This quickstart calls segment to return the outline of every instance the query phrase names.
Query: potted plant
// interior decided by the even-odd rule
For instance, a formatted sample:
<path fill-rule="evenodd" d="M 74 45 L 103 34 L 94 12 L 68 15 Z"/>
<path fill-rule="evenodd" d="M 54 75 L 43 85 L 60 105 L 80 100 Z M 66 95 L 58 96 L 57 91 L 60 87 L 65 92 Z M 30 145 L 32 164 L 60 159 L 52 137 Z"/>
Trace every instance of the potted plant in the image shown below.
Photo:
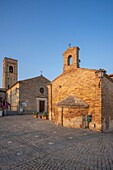
<path fill-rule="evenodd" d="M 44 112 L 42 116 L 42 118 L 47 120 L 48 118 L 48 113 L 46 112 Z"/>
<path fill-rule="evenodd" d="M 33 112 L 33 116 L 34 118 L 38 118 L 38 114 L 35 110 L 35 112 Z"/>

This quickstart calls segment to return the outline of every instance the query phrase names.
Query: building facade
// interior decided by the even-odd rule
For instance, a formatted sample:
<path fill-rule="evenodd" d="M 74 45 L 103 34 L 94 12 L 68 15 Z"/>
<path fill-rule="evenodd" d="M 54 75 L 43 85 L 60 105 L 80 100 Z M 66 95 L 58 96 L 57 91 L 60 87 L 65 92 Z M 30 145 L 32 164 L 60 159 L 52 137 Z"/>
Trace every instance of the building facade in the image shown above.
<path fill-rule="evenodd" d="M 40 112 L 47 112 L 48 98 L 48 92 L 47 85 L 50 81 L 43 76 L 41 74 L 41 76 L 16 82 L 15 84 L 8 89 L 6 93 L 7 97 L 7 101 L 11 104 L 11 110 L 14 111 L 18 111 L 18 113 L 31 113 L 35 111 Z"/>
<path fill-rule="evenodd" d="M 88 128 L 96 130 L 103 131 L 113 129 L 113 80 L 107 75 L 105 70 L 104 69 L 98 70 L 94 69 L 80 68 L 79 63 L 79 48 L 77 47 L 72 47 L 74 48 L 69 47 L 64 53 L 64 64 L 63 73 L 51 82 L 48 86 L 48 103 L 49 115 L 49 119 L 54 121 L 57 124 L 67 127 L 84 128 Z"/>

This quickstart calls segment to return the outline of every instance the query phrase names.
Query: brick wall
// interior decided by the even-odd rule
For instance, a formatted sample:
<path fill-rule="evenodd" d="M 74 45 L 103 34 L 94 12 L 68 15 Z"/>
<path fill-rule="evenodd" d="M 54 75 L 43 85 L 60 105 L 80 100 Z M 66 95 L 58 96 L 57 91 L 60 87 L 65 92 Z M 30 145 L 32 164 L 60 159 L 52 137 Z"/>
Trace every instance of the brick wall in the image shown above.
<path fill-rule="evenodd" d="M 88 111 L 88 109 L 86 108 L 79 108 L 63 107 L 56 107 L 55 110 L 55 118 L 54 120 L 56 124 L 67 127 L 80 128 L 84 127 L 83 126 L 83 116 L 87 115 Z M 86 119 L 85 122 L 85 127 L 88 126 L 87 121 Z"/>
<path fill-rule="evenodd" d="M 64 53 L 63 56 L 64 54 L 64 66 L 63 70 L 65 71 L 76 68 L 79 68 L 79 50 L 81 50 L 77 47 L 72 47 L 74 48 L 69 47 Z M 68 61 L 68 57 L 71 56 L 72 56 L 72 64 L 69 64 Z"/>
<path fill-rule="evenodd" d="M 48 86 L 49 98 L 49 111 L 50 115 L 49 118 L 54 120 L 55 119 L 54 116 L 55 115 L 54 110 L 54 104 L 55 104 L 71 94 L 73 94 L 78 97 L 85 101 L 90 107 L 89 108 L 88 114 L 92 114 L 92 119 L 91 128 L 93 128 L 94 127 L 93 124 L 95 124 L 95 127 L 96 129 L 101 130 L 101 123 L 102 119 L 101 114 L 101 87 L 100 80 L 96 74 L 96 70 L 86 69 L 80 68 L 76 68 L 78 69 L 75 69 L 65 72 L 58 77 L 54 80 L 52 81 L 52 85 L 50 85 Z M 52 90 L 52 95 L 51 93 Z M 71 113 L 70 116 L 71 118 Z M 52 101 L 51 99 L 52 97 Z"/>

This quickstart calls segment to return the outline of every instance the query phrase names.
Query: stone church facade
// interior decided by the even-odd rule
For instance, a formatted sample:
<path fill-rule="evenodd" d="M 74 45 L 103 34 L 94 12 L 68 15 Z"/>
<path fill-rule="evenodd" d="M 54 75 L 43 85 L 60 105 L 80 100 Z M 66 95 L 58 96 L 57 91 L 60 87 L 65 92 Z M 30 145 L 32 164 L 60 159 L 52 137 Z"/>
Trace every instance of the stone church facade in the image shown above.
<path fill-rule="evenodd" d="M 109 130 L 113 129 L 113 81 L 112 76 L 107 75 L 105 70 L 103 69 L 98 70 L 94 69 L 80 68 L 79 63 L 79 48 L 77 47 L 69 47 L 64 53 L 64 64 L 63 73 L 52 81 L 48 86 L 48 101 L 49 119 L 55 122 L 56 124 L 67 127 L 82 128 L 90 128 L 90 129 L 102 131 Z"/>
<path fill-rule="evenodd" d="M 8 58 L 5 57 L 3 61 L 3 72 L 2 83 L 2 87 L 0 90 L 0 96 L 6 99 L 11 105 L 10 109 L 12 112 L 23 113 L 31 113 L 35 111 L 40 112 L 48 112 L 48 93 L 47 84 L 51 82 L 50 81 L 42 75 L 32 78 L 20 81 L 17 81 L 18 77 L 18 61 L 14 59 Z"/>
<path fill-rule="evenodd" d="M 11 104 L 11 110 L 14 111 L 18 111 L 18 113 L 31 113 L 35 111 L 40 112 L 46 112 L 48 111 L 47 104 L 48 96 L 47 87 L 47 83 L 51 82 L 43 76 L 42 75 L 34 78 L 19 81 L 9 88 L 6 93 L 7 97 L 7 101 Z"/>

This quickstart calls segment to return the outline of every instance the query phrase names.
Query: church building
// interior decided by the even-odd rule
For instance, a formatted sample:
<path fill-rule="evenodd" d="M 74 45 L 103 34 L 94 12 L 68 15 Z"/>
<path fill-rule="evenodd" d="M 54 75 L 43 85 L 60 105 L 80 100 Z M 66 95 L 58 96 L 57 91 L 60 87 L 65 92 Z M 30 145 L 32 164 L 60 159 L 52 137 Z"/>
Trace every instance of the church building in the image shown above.
<path fill-rule="evenodd" d="M 48 93 L 47 84 L 51 82 L 41 74 L 41 75 L 36 77 L 19 81 L 18 80 L 18 60 L 17 60 L 10 58 L 5 57 L 3 61 L 3 70 L 2 83 L 2 87 L 0 90 L 0 97 L 1 97 L 5 98 L 7 102 L 11 104 L 10 111 L 14 113 L 23 113 L 23 114 L 27 113 L 31 113 L 35 111 L 38 112 L 48 112 L 48 106 L 47 108 L 48 102 Z"/>
<path fill-rule="evenodd" d="M 88 128 L 99 131 L 104 131 L 113 129 L 113 75 L 107 75 L 105 70 L 103 69 L 95 70 L 97 69 L 80 68 L 79 51 L 80 49 L 77 47 L 69 47 L 64 53 L 64 62 L 63 73 L 57 77 L 50 83 L 48 85 L 48 101 L 49 119 L 53 121 L 57 124 L 61 126 L 76 128 Z"/>

